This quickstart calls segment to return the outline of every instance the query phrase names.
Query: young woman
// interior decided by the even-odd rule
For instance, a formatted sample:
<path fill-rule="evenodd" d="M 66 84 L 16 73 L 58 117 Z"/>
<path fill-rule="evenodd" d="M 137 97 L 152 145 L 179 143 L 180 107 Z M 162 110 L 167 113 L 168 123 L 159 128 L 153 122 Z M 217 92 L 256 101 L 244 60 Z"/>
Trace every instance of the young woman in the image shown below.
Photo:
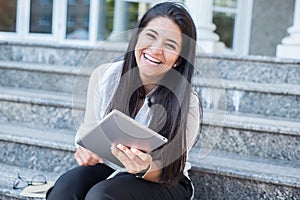
<path fill-rule="evenodd" d="M 100 66 L 92 73 L 89 83 L 86 110 L 84 121 L 77 133 L 77 137 L 88 129 L 93 126 L 113 109 L 119 110 L 162 135 L 169 140 L 167 144 L 150 153 L 146 153 L 120 144 L 111 147 L 112 154 L 126 167 L 126 172 L 116 174 L 113 178 L 107 179 L 115 170 L 104 164 L 102 158 L 79 145 L 74 157 L 80 166 L 67 172 L 60 177 L 47 195 L 47 199 L 52 200 L 65 199 L 63 200 L 80 199 L 92 200 L 107 199 L 123 200 L 146 199 L 178 200 L 191 199 L 193 192 L 193 188 L 187 173 L 187 153 L 196 141 L 202 116 L 202 110 L 198 99 L 191 89 L 191 80 L 194 69 L 196 31 L 195 26 L 189 14 L 181 4 L 168 2 L 155 5 L 151 10 L 150 8 L 138 23 L 133 33 L 123 61 Z"/>

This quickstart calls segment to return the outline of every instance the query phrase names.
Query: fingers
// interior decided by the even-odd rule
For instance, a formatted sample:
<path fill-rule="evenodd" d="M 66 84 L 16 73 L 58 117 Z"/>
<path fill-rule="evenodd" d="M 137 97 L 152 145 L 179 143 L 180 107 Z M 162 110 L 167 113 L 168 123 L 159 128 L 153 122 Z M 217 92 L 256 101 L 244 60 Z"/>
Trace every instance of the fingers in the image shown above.
<path fill-rule="evenodd" d="M 111 149 L 114 156 L 115 155 L 125 167 L 129 173 L 136 173 L 141 171 L 147 168 L 152 161 L 152 157 L 148 154 L 138 150 L 134 148 L 129 148 L 123 145 L 119 144 L 117 146 L 113 145 Z"/>
<path fill-rule="evenodd" d="M 141 151 L 137 149 L 133 148 L 131 148 L 131 151 L 143 161 L 147 161 L 145 160 L 149 159 L 149 154 L 144 153 Z"/>
<path fill-rule="evenodd" d="M 80 166 L 84 166 L 95 165 L 99 163 L 102 163 L 103 161 L 99 156 L 92 152 L 87 149 L 83 148 L 84 147 L 79 147 L 76 151 L 74 155 L 75 159 Z"/>

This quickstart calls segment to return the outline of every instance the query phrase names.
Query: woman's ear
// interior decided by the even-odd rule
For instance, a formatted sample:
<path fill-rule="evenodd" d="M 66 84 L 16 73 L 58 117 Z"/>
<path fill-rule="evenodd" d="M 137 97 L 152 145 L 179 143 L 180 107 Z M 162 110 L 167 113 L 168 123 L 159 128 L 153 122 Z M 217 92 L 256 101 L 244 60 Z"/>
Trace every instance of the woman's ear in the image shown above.
<path fill-rule="evenodd" d="M 182 58 L 180 56 L 176 61 L 173 67 L 177 67 L 179 64 L 180 66 L 180 64 L 182 60 Z"/>

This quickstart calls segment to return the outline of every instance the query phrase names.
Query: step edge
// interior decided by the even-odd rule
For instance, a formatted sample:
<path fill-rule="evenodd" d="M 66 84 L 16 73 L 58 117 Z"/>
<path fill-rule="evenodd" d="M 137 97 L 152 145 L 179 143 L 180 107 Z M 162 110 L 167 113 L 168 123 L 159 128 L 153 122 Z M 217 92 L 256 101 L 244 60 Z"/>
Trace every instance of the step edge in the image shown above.
<path fill-rule="evenodd" d="M 64 65 L 52 64 L 38 63 L 30 62 L 10 61 L 0 61 L 0 69 L 16 70 L 33 72 L 49 73 L 65 75 L 80 76 L 90 76 L 91 73 L 94 68 L 93 67 L 73 66 Z"/>
<path fill-rule="evenodd" d="M 230 128 L 256 131 L 274 133 L 296 136 L 300 136 L 300 122 L 291 120 L 288 120 L 284 118 L 270 118 L 263 116 L 242 113 L 238 114 L 231 114 L 224 112 L 208 110 L 206 109 L 203 113 L 203 124 L 207 126 L 213 126 Z"/>
<path fill-rule="evenodd" d="M 50 91 L 38 90 L 31 89 L 0 87 L 0 100 L 24 103 L 27 103 L 41 105 L 48 105 L 52 106 L 65 107 L 82 109 L 86 108 L 83 100 L 74 101 L 74 97 L 71 93 L 59 92 Z"/>
<path fill-rule="evenodd" d="M 242 62 L 261 63 L 267 63 L 279 65 L 289 65 L 299 67 L 300 61 L 299 59 L 295 59 L 285 58 L 274 57 L 258 55 L 236 55 L 216 54 L 212 54 L 208 56 L 207 54 L 201 53 L 197 53 L 197 57 L 205 59 L 218 60 L 222 60 L 237 61 Z"/>
<path fill-rule="evenodd" d="M 205 83 L 202 82 L 198 83 L 192 83 L 192 87 L 197 88 L 204 88 L 220 90 L 235 90 L 243 92 L 249 92 L 264 93 L 268 94 L 287 95 L 300 95 L 300 85 L 298 84 L 281 83 L 277 84 L 273 83 L 258 83 L 247 81 L 240 81 L 221 79 L 205 79 Z"/>
<path fill-rule="evenodd" d="M 5 125 L 1 124 L 0 136 L 0 140 L 7 142 L 12 142 L 22 144 L 31 145 L 48 148 L 65 151 L 69 151 L 73 152 L 76 150 L 74 141 L 75 135 L 71 135 L 69 130 L 59 130 L 53 129 L 50 131 L 45 131 L 28 127 L 12 125 Z M 23 133 L 18 135 L 18 132 Z M 47 140 L 44 139 L 47 138 Z"/>
<path fill-rule="evenodd" d="M 245 163 L 251 163 L 250 161 L 246 161 L 242 160 L 234 159 L 227 157 L 208 155 L 204 158 L 200 159 L 203 161 L 199 161 L 199 159 L 195 159 L 195 152 L 191 151 L 189 155 L 191 159 L 189 161 L 192 165 L 192 170 L 197 171 L 210 173 L 233 177 L 243 179 L 244 178 L 252 180 L 270 183 L 277 184 L 285 185 L 287 186 L 300 188 L 300 168 L 291 167 L 283 166 L 277 166 L 269 164 L 256 162 L 253 161 L 251 162 L 261 166 L 263 170 L 256 171 L 249 167 L 245 167 Z M 298 177 L 291 175 L 291 171 L 287 171 L 289 176 L 275 173 L 276 172 L 285 169 L 289 169 L 298 172 Z M 227 162 L 234 163 L 234 167 L 221 163 L 222 160 Z M 239 166 L 244 165 L 244 168 Z M 273 171 L 269 168 L 272 167 Z"/>

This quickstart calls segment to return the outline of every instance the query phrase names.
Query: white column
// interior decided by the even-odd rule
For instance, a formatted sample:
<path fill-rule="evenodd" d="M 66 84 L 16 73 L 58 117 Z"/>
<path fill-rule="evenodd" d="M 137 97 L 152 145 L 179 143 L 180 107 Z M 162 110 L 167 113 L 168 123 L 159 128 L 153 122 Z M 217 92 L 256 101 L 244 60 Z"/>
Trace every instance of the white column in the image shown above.
<path fill-rule="evenodd" d="M 293 26 L 289 28 L 288 29 L 289 36 L 285 38 L 280 42 L 283 43 L 277 46 L 276 56 L 278 57 L 287 58 L 300 59 L 300 0 L 296 0 L 295 2 L 294 17 Z"/>
<path fill-rule="evenodd" d="M 203 51 L 206 53 L 221 53 L 225 50 L 225 45 L 221 42 L 219 40 L 219 36 L 213 31 L 217 28 L 216 27 L 213 23 L 213 0 L 185 0 L 185 3 L 191 15 L 194 20 L 197 30 L 197 34 L 198 46 L 200 47 L 199 51 Z"/>
<path fill-rule="evenodd" d="M 114 41 L 126 41 L 127 39 L 127 37 L 125 33 L 127 26 L 127 2 L 123 0 L 115 0 L 114 12 L 113 29 L 113 30 L 109 39 L 113 40 Z"/>
<path fill-rule="evenodd" d="M 139 19 L 146 13 L 147 9 L 147 3 L 141 2 L 139 3 L 138 12 L 138 19 Z"/>

